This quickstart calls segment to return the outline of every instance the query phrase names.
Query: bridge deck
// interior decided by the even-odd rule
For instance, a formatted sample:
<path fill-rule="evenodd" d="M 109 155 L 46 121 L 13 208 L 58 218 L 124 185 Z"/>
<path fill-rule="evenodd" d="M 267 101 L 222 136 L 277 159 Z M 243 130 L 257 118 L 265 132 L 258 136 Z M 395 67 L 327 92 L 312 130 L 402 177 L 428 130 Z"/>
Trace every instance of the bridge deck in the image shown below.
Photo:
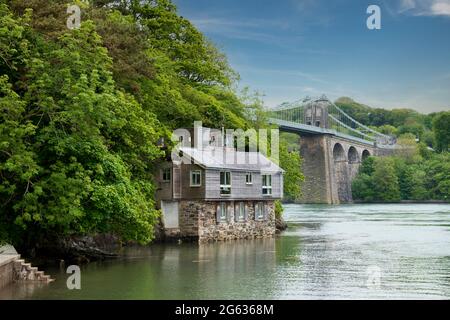
<path fill-rule="evenodd" d="M 365 144 L 371 146 L 375 146 L 375 142 L 359 138 L 331 129 L 322 128 L 304 124 L 272 118 L 270 118 L 269 121 L 270 123 L 278 125 L 282 131 L 286 131 L 298 133 L 303 133 L 315 135 L 328 134 L 345 139 Z"/>
<path fill-rule="evenodd" d="M 283 120 L 274 118 L 270 118 L 269 121 L 270 123 L 278 125 L 282 131 L 286 131 L 298 133 L 303 133 L 315 135 L 329 134 L 332 135 L 353 141 L 361 143 L 372 146 L 375 146 L 375 142 L 366 140 L 339 132 L 333 129 L 329 129 L 298 123 Z"/>

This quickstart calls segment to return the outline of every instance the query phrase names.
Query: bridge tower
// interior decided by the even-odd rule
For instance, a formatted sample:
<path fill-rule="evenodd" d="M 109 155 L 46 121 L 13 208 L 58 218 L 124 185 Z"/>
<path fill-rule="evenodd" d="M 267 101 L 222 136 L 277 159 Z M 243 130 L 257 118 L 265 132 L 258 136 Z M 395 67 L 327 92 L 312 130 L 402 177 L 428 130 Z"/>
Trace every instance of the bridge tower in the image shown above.
<path fill-rule="evenodd" d="M 319 98 L 321 99 L 316 100 L 309 104 L 305 107 L 304 116 L 304 123 L 307 125 L 314 126 L 322 128 L 329 128 L 328 119 L 328 100 L 324 97 Z"/>

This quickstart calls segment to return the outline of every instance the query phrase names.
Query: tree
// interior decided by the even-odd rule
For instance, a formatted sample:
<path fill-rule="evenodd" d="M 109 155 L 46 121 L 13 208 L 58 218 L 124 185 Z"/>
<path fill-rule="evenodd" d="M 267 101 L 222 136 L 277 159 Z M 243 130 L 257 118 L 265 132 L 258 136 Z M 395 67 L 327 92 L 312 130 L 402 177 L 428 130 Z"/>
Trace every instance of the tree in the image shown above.
<path fill-rule="evenodd" d="M 435 147 L 438 152 L 445 152 L 449 151 L 450 141 L 450 111 L 446 111 L 448 112 L 443 112 L 436 116 L 433 120 L 433 129 L 435 140 Z"/>
<path fill-rule="evenodd" d="M 294 201 L 299 199 L 301 195 L 301 185 L 304 180 L 304 177 L 301 170 L 302 161 L 299 152 L 289 152 L 285 143 L 283 141 L 280 145 L 280 150 L 279 154 L 280 158 L 280 165 L 285 171 L 283 179 L 284 181 L 284 198 L 287 200 Z"/>
<path fill-rule="evenodd" d="M 425 188 L 429 191 L 431 199 L 450 200 L 450 153 L 442 153 L 434 156 L 431 159 L 424 163 L 424 169 L 426 173 L 425 180 Z"/>
<path fill-rule="evenodd" d="M 386 124 L 374 129 L 384 134 L 392 136 L 397 136 L 398 132 L 398 129 L 395 127 L 391 125 Z"/>
<path fill-rule="evenodd" d="M 375 160 L 376 158 L 372 156 L 370 156 L 363 160 L 363 161 L 360 168 L 359 169 L 359 173 L 369 175 L 367 176 L 371 176 L 373 174 L 374 170 Z"/>
<path fill-rule="evenodd" d="M 353 180 L 352 185 L 352 190 L 353 198 L 356 200 L 360 200 L 368 202 L 374 201 L 375 197 L 373 181 L 372 177 L 370 175 L 363 173 L 361 173 Z"/>
<path fill-rule="evenodd" d="M 417 167 L 413 170 L 410 182 L 411 188 L 411 199 L 418 200 L 425 200 L 429 198 L 429 192 L 426 188 L 425 186 L 426 178 L 426 172 L 419 168 Z"/>
<path fill-rule="evenodd" d="M 373 177 L 374 195 L 375 200 L 381 201 L 392 202 L 398 201 L 401 199 L 399 185 L 397 176 L 395 170 L 394 163 L 393 159 L 384 157 L 386 158 L 376 158 L 374 169 Z"/>
<path fill-rule="evenodd" d="M 0 148 L 0 201 L 1 231 L 16 244 L 38 241 L 43 238 L 51 239 L 73 235 L 111 232 L 126 240 L 134 240 L 147 244 L 153 237 L 153 229 L 159 214 L 154 208 L 152 173 L 153 162 L 162 155 L 155 142 L 162 134 L 159 130 L 160 125 L 153 115 L 145 111 L 133 97 L 116 89 L 111 73 L 111 61 L 92 22 L 85 22 L 79 30 L 68 31 L 57 40 L 48 40 L 32 30 L 23 19 L 13 19 L 7 7 L 2 4 L 0 18 L 2 29 L 0 44 L 10 40 L 12 48 L 19 48 L 8 64 L 12 75 L 14 70 L 21 70 L 21 77 L 2 77 L 0 82 L 2 114 L 0 133 L 2 137 Z M 12 91 L 15 86 L 18 92 Z"/>
<path fill-rule="evenodd" d="M 397 143 L 399 147 L 395 152 L 398 156 L 404 159 L 407 163 L 411 164 L 420 161 L 420 155 L 419 146 L 416 141 L 415 135 L 411 133 L 407 133 L 402 135 L 397 139 Z"/>

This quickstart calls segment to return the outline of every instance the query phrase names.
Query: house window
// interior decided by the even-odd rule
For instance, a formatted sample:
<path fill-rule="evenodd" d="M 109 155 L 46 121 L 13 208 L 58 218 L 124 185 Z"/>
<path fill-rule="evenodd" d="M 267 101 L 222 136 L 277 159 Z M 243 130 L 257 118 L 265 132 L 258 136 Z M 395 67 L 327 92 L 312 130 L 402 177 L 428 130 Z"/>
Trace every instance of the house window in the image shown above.
<path fill-rule="evenodd" d="M 262 175 L 262 194 L 265 195 L 271 195 L 272 193 L 272 176 L 270 175 Z"/>
<path fill-rule="evenodd" d="M 171 170 L 170 168 L 166 168 L 162 170 L 162 178 L 163 182 L 170 182 L 171 180 Z"/>
<path fill-rule="evenodd" d="M 231 193 L 231 172 L 227 171 L 223 172 L 220 172 L 220 194 L 223 195 L 230 195 Z"/>
<path fill-rule="evenodd" d="M 252 173 L 248 172 L 247 174 L 246 172 L 246 184 L 248 185 L 252 185 Z"/>
<path fill-rule="evenodd" d="M 244 202 L 240 202 L 239 204 L 238 211 L 235 213 L 238 215 L 238 219 L 236 220 L 240 221 L 244 221 L 245 219 L 245 208 L 246 210 Z"/>
<path fill-rule="evenodd" d="M 191 170 L 190 175 L 190 186 L 193 187 L 197 187 L 201 186 L 201 171 L 199 170 Z"/>
<path fill-rule="evenodd" d="M 264 218 L 264 205 L 261 201 L 260 203 L 255 203 L 255 220 L 263 220 Z"/>
<path fill-rule="evenodd" d="M 219 215 L 219 221 L 223 221 L 222 222 L 227 220 L 227 207 L 226 203 L 222 202 L 221 204 L 220 202 Z"/>

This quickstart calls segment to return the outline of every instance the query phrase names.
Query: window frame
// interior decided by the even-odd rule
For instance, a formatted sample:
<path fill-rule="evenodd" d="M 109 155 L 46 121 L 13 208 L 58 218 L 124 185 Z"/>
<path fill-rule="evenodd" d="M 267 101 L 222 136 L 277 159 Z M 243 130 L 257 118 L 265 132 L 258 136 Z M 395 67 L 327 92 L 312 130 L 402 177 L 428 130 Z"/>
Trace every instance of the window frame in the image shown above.
<path fill-rule="evenodd" d="M 246 207 L 244 202 L 239 202 L 238 217 L 238 221 L 241 221 L 239 222 L 245 221 L 246 212 L 244 211 L 246 211 Z M 242 216 L 241 214 L 242 212 Z"/>
<path fill-rule="evenodd" d="M 219 175 L 220 191 L 220 195 L 223 196 L 231 196 L 232 188 L 232 178 L 231 171 L 220 171 Z M 226 184 L 226 178 L 228 172 L 229 178 L 229 184 Z M 222 174 L 224 174 L 224 176 L 225 184 L 222 184 Z M 223 190 L 225 189 L 227 188 L 229 189 L 229 193 L 224 193 Z"/>
<path fill-rule="evenodd" d="M 202 171 L 200 170 L 190 170 L 190 187 L 201 187 L 202 185 Z M 199 176 L 199 182 L 198 184 L 194 184 L 193 177 L 194 174 L 198 174 Z"/>
<path fill-rule="evenodd" d="M 262 177 L 262 195 L 265 196 L 272 196 L 272 175 L 270 174 L 263 174 Z M 270 183 L 268 185 L 268 180 L 270 181 Z M 270 178 L 268 179 L 267 180 L 267 177 Z M 266 192 L 266 193 L 264 192 L 265 190 Z"/>
<path fill-rule="evenodd" d="M 246 178 L 245 176 L 246 185 L 253 185 L 253 176 L 252 172 L 246 172 Z M 251 179 L 248 179 L 249 178 Z"/>
<path fill-rule="evenodd" d="M 227 222 L 228 218 L 228 206 L 226 202 L 221 202 L 220 205 L 220 209 L 219 222 Z M 223 214 L 224 212 L 224 216 Z"/>
<path fill-rule="evenodd" d="M 256 202 L 255 205 L 255 220 L 259 221 L 263 221 L 264 219 L 264 202 Z"/>
<path fill-rule="evenodd" d="M 162 182 L 167 183 L 171 182 L 172 176 L 172 172 L 171 168 L 163 168 L 162 171 Z M 168 173 L 169 178 L 167 180 L 166 175 Z"/>

